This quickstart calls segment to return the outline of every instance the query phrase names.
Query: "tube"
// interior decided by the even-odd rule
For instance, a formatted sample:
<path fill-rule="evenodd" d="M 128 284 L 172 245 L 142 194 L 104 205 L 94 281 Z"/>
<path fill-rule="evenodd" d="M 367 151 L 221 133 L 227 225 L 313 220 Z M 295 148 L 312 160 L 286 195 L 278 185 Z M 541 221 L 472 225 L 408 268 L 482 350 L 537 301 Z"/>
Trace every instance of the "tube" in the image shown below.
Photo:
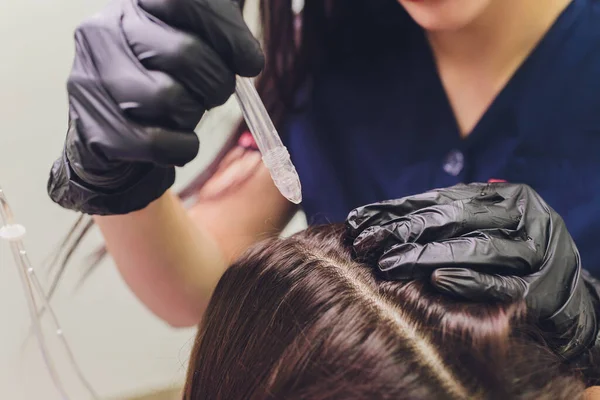
<path fill-rule="evenodd" d="M 302 200 L 302 196 L 300 180 L 296 170 L 291 161 L 288 150 L 283 144 L 250 78 L 244 78 L 237 76 L 236 96 L 246 122 L 253 136 L 262 155 L 263 162 L 269 171 L 274 183 L 282 195 L 294 204 L 299 204 Z"/>
<path fill-rule="evenodd" d="M 36 297 L 41 300 L 42 305 L 49 313 L 55 333 L 67 356 L 68 361 L 82 384 L 93 399 L 99 398 L 85 377 L 77 362 L 60 326 L 57 318 L 51 307 L 29 259 L 22 240 L 26 233 L 25 227 L 15 222 L 12 210 L 1 187 L 0 189 L 0 239 L 7 241 L 12 251 L 15 263 L 17 267 L 26 298 L 34 333 L 37 339 L 43 359 L 52 381 L 63 400 L 70 399 L 60 375 L 52 358 L 43 333 Z"/>

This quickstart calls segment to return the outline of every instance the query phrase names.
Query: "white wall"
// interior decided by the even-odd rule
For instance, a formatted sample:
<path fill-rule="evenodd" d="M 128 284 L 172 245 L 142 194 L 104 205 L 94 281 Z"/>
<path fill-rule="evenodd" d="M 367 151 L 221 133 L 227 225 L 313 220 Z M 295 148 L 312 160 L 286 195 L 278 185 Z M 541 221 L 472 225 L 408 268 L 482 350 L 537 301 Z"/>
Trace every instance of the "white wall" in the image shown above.
<path fill-rule="evenodd" d="M 29 229 L 26 244 L 33 261 L 38 266 L 75 219 L 75 215 L 56 206 L 47 198 L 45 186 L 50 165 L 60 152 L 64 137 L 67 118 L 65 83 L 72 60 L 72 31 L 79 21 L 99 9 L 106 0 L 0 0 L 0 182 L 11 202 L 18 220 Z M 179 382 L 183 376 L 193 330 L 176 331 L 169 328 L 148 313 L 128 291 L 110 262 L 106 262 L 79 292 L 73 294 L 73 288 L 83 267 L 83 256 L 100 242 L 96 231 L 93 239 L 88 241 L 67 276 L 53 304 L 77 357 L 94 386 L 103 397 L 120 395 Z M 35 342 L 30 340 L 24 351 L 21 346 L 29 324 L 22 290 L 6 244 L 0 243 L 0 370 L 0 398 L 14 400 L 44 399 L 49 400 L 59 399 L 46 374 Z M 225 130 L 235 119 L 235 115 L 222 120 L 217 116 L 203 126 L 203 131 L 211 132 L 203 139 L 201 157 L 179 175 L 178 184 L 190 177 L 207 158 L 224 136 L 219 130 Z M 74 386 L 76 400 L 83 400 L 87 398 Z M 50 346 L 57 349 L 53 340 Z"/>

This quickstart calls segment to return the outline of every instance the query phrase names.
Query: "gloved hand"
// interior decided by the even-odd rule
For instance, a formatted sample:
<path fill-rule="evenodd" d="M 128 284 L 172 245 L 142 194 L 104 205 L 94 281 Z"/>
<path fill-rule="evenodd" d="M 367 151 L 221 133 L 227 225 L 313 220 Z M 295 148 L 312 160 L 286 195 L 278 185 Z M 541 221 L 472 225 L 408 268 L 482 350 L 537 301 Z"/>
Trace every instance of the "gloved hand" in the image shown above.
<path fill-rule="evenodd" d="M 530 315 L 537 317 L 542 328 L 558 336 L 559 353 L 568 358 L 576 355 L 593 345 L 598 339 L 598 296 L 590 291 L 582 270 L 579 253 L 561 217 L 529 186 L 517 184 L 498 183 L 461 185 L 395 200 L 365 206 L 352 210 L 347 219 L 347 226 L 357 257 L 365 259 L 375 259 L 383 276 L 388 279 L 397 280 L 431 277 L 431 283 L 441 292 L 469 300 L 510 302 L 525 299 Z"/>
<path fill-rule="evenodd" d="M 91 214 L 122 214 L 143 208 L 161 195 L 173 184 L 175 176 L 174 166 L 183 166 L 197 155 L 199 143 L 193 130 L 207 109 L 223 104 L 235 90 L 235 75 L 255 76 L 263 69 L 264 57 L 259 44 L 244 22 L 237 2 L 227 0 L 113 0 L 102 12 L 79 25 L 75 34 L 75 59 L 68 81 L 69 112 L 70 122 L 62 157 L 54 163 L 48 184 L 48 191 L 51 198 L 63 207 Z"/>

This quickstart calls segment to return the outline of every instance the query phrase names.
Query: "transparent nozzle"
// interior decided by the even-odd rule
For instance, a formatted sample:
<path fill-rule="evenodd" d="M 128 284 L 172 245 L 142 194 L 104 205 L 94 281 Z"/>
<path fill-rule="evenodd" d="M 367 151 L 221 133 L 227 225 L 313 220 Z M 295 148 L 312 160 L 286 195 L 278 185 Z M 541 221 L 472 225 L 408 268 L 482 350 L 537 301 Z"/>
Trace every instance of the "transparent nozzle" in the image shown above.
<path fill-rule="evenodd" d="M 269 170 L 272 178 L 276 186 L 283 196 L 293 203 L 298 204 L 302 202 L 301 186 L 299 177 L 294 166 L 291 161 L 290 156 L 287 150 L 283 145 L 270 150 L 264 154 L 262 158 L 265 165 Z"/>
<path fill-rule="evenodd" d="M 237 77 L 236 96 L 246 122 L 253 136 L 262 155 L 264 164 L 269 170 L 274 183 L 283 196 L 293 203 L 298 204 L 302 201 L 301 185 L 299 177 L 290 157 L 289 153 L 283 144 L 250 78 Z"/>

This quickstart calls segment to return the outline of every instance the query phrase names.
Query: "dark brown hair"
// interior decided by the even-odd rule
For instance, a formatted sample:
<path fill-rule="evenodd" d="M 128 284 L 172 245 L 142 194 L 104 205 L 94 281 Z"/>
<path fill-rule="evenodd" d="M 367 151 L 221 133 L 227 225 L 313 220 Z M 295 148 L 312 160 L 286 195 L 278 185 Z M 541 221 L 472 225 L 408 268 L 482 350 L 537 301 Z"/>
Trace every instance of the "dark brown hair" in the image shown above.
<path fill-rule="evenodd" d="M 582 378 L 544 345 L 543 338 L 526 319 L 524 304 L 482 304 L 458 302 L 435 293 L 426 281 L 392 282 L 380 280 L 371 267 L 352 260 L 350 252 L 343 242 L 343 227 L 324 226 L 307 230 L 287 239 L 271 239 L 252 248 L 226 271 L 216 288 L 200 327 L 190 362 L 184 400 L 293 399 L 572 399 L 582 398 L 585 386 Z"/>

